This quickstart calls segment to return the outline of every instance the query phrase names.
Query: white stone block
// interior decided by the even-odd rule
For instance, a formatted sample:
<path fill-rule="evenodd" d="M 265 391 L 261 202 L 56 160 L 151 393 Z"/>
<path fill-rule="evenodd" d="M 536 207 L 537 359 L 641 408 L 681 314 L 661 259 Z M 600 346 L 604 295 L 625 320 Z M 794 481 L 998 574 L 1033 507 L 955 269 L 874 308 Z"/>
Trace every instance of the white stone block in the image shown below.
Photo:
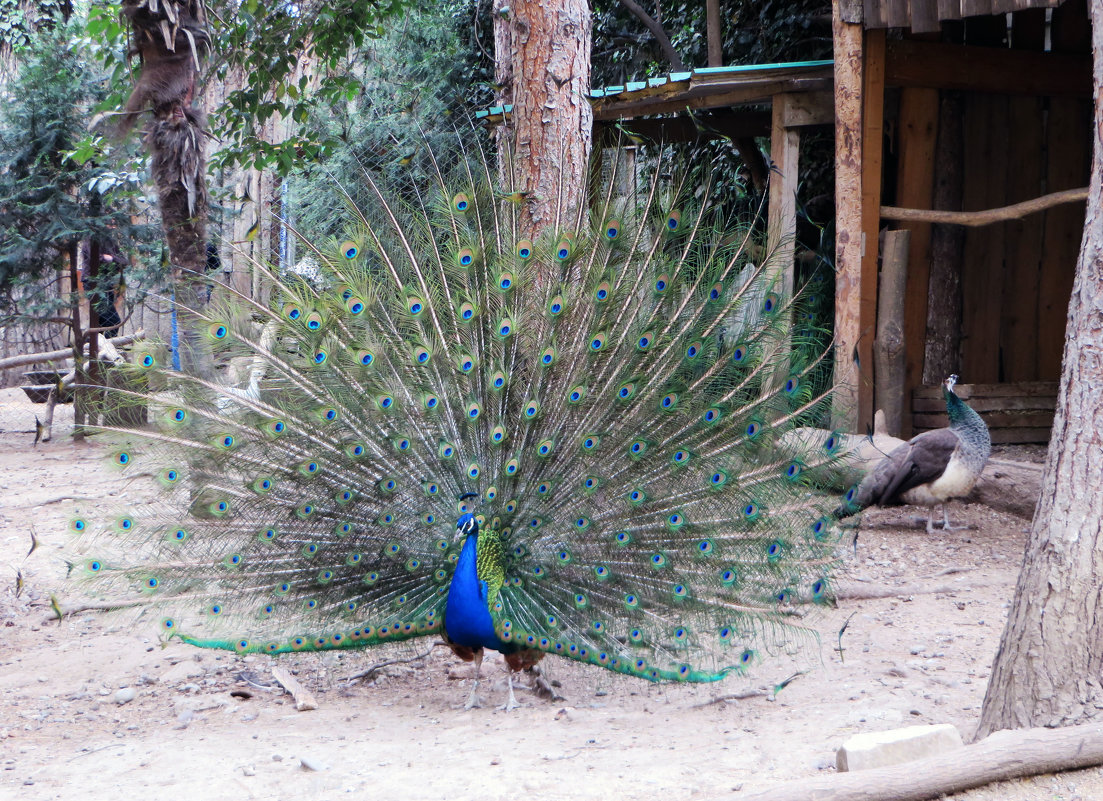
<path fill-rule="evenodd" d="M 914 726 L 884 731 L 859 734 L 849 738 L 837 752 L 836 762 L 838 772 L 860 770 L 898 764 L 931 756 L 964 746 L 959 730 L 951 724 Z"/>

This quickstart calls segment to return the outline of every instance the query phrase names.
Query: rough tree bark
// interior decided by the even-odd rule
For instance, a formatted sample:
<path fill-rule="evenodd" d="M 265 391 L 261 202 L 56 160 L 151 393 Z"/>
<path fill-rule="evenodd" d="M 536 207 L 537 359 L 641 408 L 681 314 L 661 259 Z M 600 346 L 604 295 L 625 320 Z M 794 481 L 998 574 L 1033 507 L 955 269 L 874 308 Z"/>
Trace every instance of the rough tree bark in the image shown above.
<path fill-rule="evenodd" d="M 566 232 L 576 231 L 584 207 L 588 165 L 592 142 L 593 115 L 589 101 L 590 81 L 591 14 L 586 0 L 521 0 L 508 6 L 508 36 L 495 34 L 496 44 L 508 43 L 509 53 L 497 52 L 498 63 L 508 58 L 513 96 L 512 191 L 527 193 L 521 205 L 520 227 L 523 237 L 532 238 L 544 229 Z"/>
<path fill-rule="evenodd" d="M 123 13 L 131 25 L 135 51 L 141 56 L 141 72 L 127 104 L 121 127 L 125 133 L 142 113 L 148 112 L 152 115 L 145 129 L 145 143 L 152 156 L 151 169 L 157 192 L 165 237 L 171 262 L 176 304 L 186 309 L 198 309 L 205 301 L 206 291 L 200 280 L 206 268 L 206 230 L 208 206 L 206 180 L 205 116 L 196 104 L 199 62 L 210 49 L 203 0 L 165 0 L 158 4 L 127 0 L 123 4 Z M 198 345 L 190 326 L 184 326 L 181 351 L 186 362 L 202 367 L 203 357 L 192 357 L 189 352 Z"/>
<path fill-rule="evenodd" d="M 1103 526 L 1103 379 L 1103 124 L 1103 0 L 1091 0 L 1095 98 L 1092 170 L 1083 241 L 1070 302 L 1057 409 L 1045 470 L 1042 495 L 1032 526 L 1019 580 L 982 709 L 978 738 L 1003 728 L 1067 726 L 1097 717 L 1103 702 Z"/>

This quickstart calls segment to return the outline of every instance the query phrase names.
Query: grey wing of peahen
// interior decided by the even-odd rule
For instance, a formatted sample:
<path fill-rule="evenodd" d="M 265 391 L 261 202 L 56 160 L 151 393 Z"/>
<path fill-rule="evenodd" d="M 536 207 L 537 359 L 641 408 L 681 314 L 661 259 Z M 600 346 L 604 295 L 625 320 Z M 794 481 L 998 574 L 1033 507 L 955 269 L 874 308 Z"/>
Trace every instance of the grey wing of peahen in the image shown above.
<path fill-rule="evenodd" d="M 787 613 L 794 603 L 828 601 L 835 534 L 824 487 L 840 453 L 840 437 L 785 447 L 780 435 L 823 414 L 831 398 L 818 380 L 828 349 L 820 332 L 800 323 L 803 298 L 780 295 L 777 264 L 750 260 L 751 229 L 730 226 L 708 204 L 681 203 L 693 194 L 656 174 L 633 201 L 607 190 L 576 218 L 530 239 L 520 228 L 521 205 L 503 201 L 486 158 L 474 152 L 429 187 L 395 196 L 368 172 L 363 181 L 375 201 L 350 210 L 346 234 L 329 242 L 303 242 L 320 266 L 310 280 L 267 273 L 268 303 L 229 292 L 194 317 L 218 364 L 249 357 L 251 389 L 230 391 L 218 379 L 173 370 L 157 352 L 146 353 L 132 369 L 145 388 L 113 391 L 131 402 L 147 404 L 155 424 L 144 430 L 104 429 L 119 441 L 112 462 L 128 474 L 152 474 L 161 486 L 155 502 L 125 510 L 106 525 L 80 516 L 71 525 L 83 537 L 75 566 L 100 595 L 145 594 L 166 635 L 202 646 L 270 653 L 359 647 L 439 633 L 460 545 L 454 534 L 457 517 L 469 511 L 499 535 L 504 556 L 490 610 L 499 640 L 652 680 L 716 681 L 802 630 Z"/>

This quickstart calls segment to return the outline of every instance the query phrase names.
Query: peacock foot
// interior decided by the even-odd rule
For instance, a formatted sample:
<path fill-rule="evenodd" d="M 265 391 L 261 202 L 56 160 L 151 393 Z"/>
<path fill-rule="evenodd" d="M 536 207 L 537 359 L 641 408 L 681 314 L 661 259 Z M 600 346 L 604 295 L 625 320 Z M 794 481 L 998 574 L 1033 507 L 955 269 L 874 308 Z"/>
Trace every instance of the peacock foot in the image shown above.
<path fill-rule="evenodd" d="M 516 700 L 513 689 L 512 674 L 512 670 L 508 675 L 508 696 L 506 702 L 502 705 L 498 707 L 499 710 L 508 712 L 521 706 Z"/>
<path fill-rule="evenodd" d="M 464 706 L 465 711 L 475 708 L 482 708 L 482 699 L 477 694 L 478 682 L 476 681 Z"/>

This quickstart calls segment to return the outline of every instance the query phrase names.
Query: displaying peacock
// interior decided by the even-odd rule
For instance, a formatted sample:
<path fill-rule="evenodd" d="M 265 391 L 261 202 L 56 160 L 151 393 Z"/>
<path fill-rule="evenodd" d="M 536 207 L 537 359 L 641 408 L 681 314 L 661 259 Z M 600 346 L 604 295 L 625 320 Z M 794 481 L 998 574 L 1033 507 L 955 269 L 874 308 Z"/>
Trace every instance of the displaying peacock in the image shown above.
<path fill-rule="evenodd" d="M 357 648 L 427 636 L 443 637 L 461 657 L 480 661 L 485 647 L 505 653 L 511 669 L 522 669 L 549 653 L 645 679 L 706 682 L 744 671 L 757 655 L 803 633 L 790 614 L 794 604 L 829 600 L 834 537 L 830 503 L 818 492 L 839 457 L 839 436 L 784 446 L 781 434 L 824 415 L 829 394 L 812 377 L 823 374 L 824 338 L 801 314 L 803 297 L 780 294 L 779 268 L 767 258 L 751 262 L 752 229 L 733 226 L 659 169 L 624 196 L 611 189 L 627 182 L 616 175 L 577 217 L 532 237 L 519 228 L 522 209 L 499 184 L 496 169 L 477 151 L 434 166 L 432 186 L 405 185 L 396 196 L 378 175 L 365 171 L 360 209 L 350 204 L 345 235 L 324 243 L 305 242 L 318 266 L 307 278 L 265 273 L 271 300 L 263 302 L 227 291 L 194 317 L 218 366 L 247 356 L 249 388 L 228 388 L 220 379 L 177 371 L 153 348 L 132 367 L 138 388 L 112 391 L 124 401 L 149 405 L 150 429 L 103 429 L 116 443 L 111 461 L 126 474 L 155 476 L 161 489 L 155 502 L 123 510 L 109 522 L 79 516 L 71 523 L 80 540 L 73 570 L 99 595 L 144 594 L 165 635 L 197 646 L 267 653 Z"/>

